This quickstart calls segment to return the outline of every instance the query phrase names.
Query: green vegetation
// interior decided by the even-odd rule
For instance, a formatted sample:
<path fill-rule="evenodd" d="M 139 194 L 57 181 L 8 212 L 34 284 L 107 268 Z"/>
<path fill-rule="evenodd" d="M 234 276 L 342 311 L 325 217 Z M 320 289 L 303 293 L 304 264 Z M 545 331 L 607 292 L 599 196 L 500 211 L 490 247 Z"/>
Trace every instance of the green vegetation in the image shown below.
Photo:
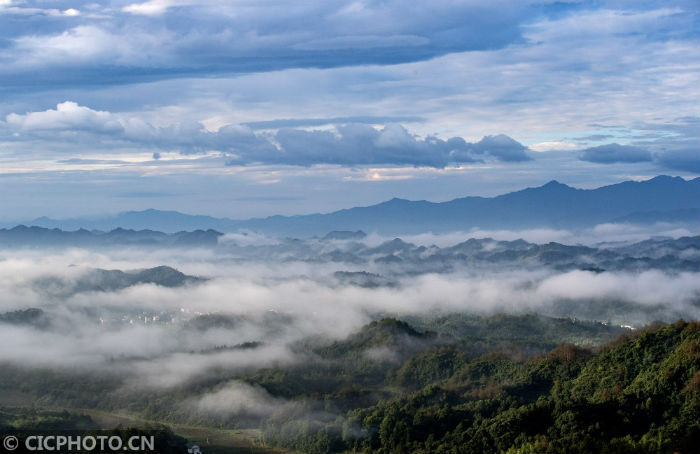
<path fill-rule="evenodd" d="M 700 444 L 700 323 L 678 322 L 625 336 L 595 352 L 570 345 L 562 345 L 546 355 L 524 361 L 502 354 L 489 354 L 467 361 L 458 351 L 442 347 L 421 354 L 408 360 L 397 375 L 411 384 L 434 381 L 419 390 L 366 407 L 353 409 L 329 422 L 316 417 L 290 418 L 281 412 L 266 423 L 264 435 L 268 442 L 310 453 L 350 451 L 381 453 L 500 453 L 515 454 L 538 453 L 693 453 Z"/>
<path fill-rule="evenodd" d="M 82 430 L 97 429 L 98 427 L 90 417 L 84 414 L 78 414 L 69 412 L 65 410 L 55 411 L 40 410 L 30 407 L 23 407 L 18 409 L 10 408 L 0 408 L 0 430 L 4 431 L 15 430 Z"/>
<path fill-rule="evenodd" d="M 312 338 L 291 346 L 299 361 L 260 369 L 216 369 L 198 378 L 164 390 L 127 390 L 128 375 L 51 368 L 27 369 L 6 365 L 0 369 L 0 397 L 24 399 L 37 406 L 79 408 L 130 414 L 145 421 L 162 421 L 194 432 L 221 437 L 220 450 L 230 440 L 262 451 L 270 446 L 312 454 L 329 452 L 526 454 L 533 453 L 692 453 L 700 443 L 700 323 L 680 321 L 670 325 L 653 325 L 637 332 L 598 323 L 529 315 L 500 315 L 494 316 L 450 315 L 430 317 L 407 317 L 408 322 L 391 318 L 375 321 L 345 339 L 333 342 Z M 261 399 L 274 399 L 261 411 L 206 412 L 191 404 L 195 399 L 218 390 L 232 381 L 246 383 L 261 391 Z M 50 413 L 37 418 L 1 413 L 0 424 L 52 424 Z M 197 323 L 203 325 L 228 326 L 229 320 L 203 316 Z M 57 415 L 78 425 L 89 420 Z M 254 352 L 259 344 L 240 346 Z"/>

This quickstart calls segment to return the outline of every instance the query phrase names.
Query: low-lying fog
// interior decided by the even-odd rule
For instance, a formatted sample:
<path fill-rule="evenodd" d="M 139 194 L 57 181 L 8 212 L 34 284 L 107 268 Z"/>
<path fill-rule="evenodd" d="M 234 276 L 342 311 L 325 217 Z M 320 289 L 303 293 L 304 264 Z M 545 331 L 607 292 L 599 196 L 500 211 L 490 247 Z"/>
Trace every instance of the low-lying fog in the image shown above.
<path fill-rule="evenodd" d="M 133 374 L 134 383 L 147 386 L 169 387 L 218 367 L 249 368 L 299 360 L 293 349 L 294 343 L 310 337 L 342 338 L 379 316 L 430 313 L 537 313 L 584 318 L 636 327 L 654 320 L 700 317 L 700 270 L 687 268 L 698 260 L 697 238 L 693 244 L 660 243 L 646 249 L 620 249 L 620 258 L 611 258 L 606 250 L 574 250 L 571 259 L 548 255 L 550 249 L 536 250 L 539 255 L 521 255 L 532 247 L 517 243 L 484 242 L 447 249 L 469 237 L 465 235 L 406 237 L 404 241 L 417 243 L 409 249 L 375 236 L 344 241 L 309 241 L 277 240 L 248 233 L 222 237 L 219 247 L 207 249 L 74 249 L 53 251 L 23 250 L 0 250 L 0 350 L 0 361 L 29 365 L 114 368 Z M 120 284 L 110 290 L 94 286 L 94 270 L 139 270 L 165 265 L 185 274 L 202 278 L 168 286 L 155 283 Z M 479 255 L 489 252 L 508 262 L 490 265 Z M 443 261 L 447 250 L 457 258 L 445 266 L 433 267 L 436 257 Z M 636 250 L 644 257 L 658 255 L 652 260 L 628 265 Z M 365 261 L 344 262 L 338 251 L 351 252 Z M 605 268 L 594 268 L 603 256 L 608 262 Z M 14 313 L 31 308 L 41 309 L 40 313 Z M 466 247 L 479 250 L 470 257 Z M 670 263 L 669 268 L 654 267 L 660 263 Z M 419 269 L 427 263 L 433 264 L 422 273 Z M 231 394 L 231 390 L 221 390 L 223 398 Z M 391 255 L 397 260 L 377 260 Z M 293 255 L 304 250 L 303 258 Z"/>

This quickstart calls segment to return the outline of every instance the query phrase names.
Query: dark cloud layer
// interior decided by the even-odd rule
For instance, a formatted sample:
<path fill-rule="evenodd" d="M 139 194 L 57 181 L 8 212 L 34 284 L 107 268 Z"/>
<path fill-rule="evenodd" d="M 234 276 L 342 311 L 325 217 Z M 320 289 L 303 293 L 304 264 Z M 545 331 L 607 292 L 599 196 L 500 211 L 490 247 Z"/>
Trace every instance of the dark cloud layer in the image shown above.
<path fill-rule="evenodd" d="M 629 138 L 633 140 L 632 145 L 621 145 L 617 143 L 610 143 L 585 149 L 579 156 L 581 160 L 603 164 L 651 162 L 662 169 L 695 173 L 700 172 L 700 141 L 698 136 L 700 125 L 700 117 L 694 116 L 686 116 L 669 121 L 654 123 L 642 123 L 636 124 Z"/>
<path fill-rule="evenodd" d="M 473 144 L 469 149 L 478 154 L 489 154 L 503 161 L 511 162 L 526 161 L 531 159 L 526 153 L 526 147 L 506 135 L 501 134 L 494 136 L 487 136 L 477 143 Z"/>
<path fill-rule="evenodd" d="M 280 129 L 274 136 L 277 147 L 263 145 L 269 139 L 259 136 L 254 151 L 242 147 L 237 149 L 238 155 L 230 160 L 230 164 L 244 164 L 248 162 L 260 162 L 268 164 L 286 164 L 306 166 L 317 164 L 360 165 L 373 165 L 380 164 L 421 166 L 441 168 L 451 163 L 463 163 L 478 162 L 488 159 L 502 161 L 521 161 L 530 159 L 526 152 L 527 148 L 509 137 L 502 135 L 484 137 L 479 143 L 469 143 L 459 136 L 445 140 L 432 136 L 421 138 L 411 134 L 400 124 L 389 124 L 380 129 L 361 124 L 336 125 L 335 131 L 318 130 Z"/>
<path fill-rule="evenodd" d="M 622 145 L 615 143 L 588 148 L 584 150 L 581 156 L 581 160 L 599 163 L 615 163 L 624 162 L 629 163 L 651 161 L 652 157 L 651 153 L 644 149 L 638 147 L 626 145 Z"/>
<path fill-rule="evenodd" d="M 402 125 L 390 124 L 379 130 L 367 125 L 349 124 L 336 127 L 336 133 L 328 131 L 308 131 L 292 129 L 280 129 L 274 137 L 280 148 L 264 158 L 266 163 L 309 165 L 322 163 L 348 165 L 390 164 L 435 167 L 444 167 L 450 163 L 477 162 L 487 158 L 503 161 L 521 161 L 529 159 L 525 152 L 526 148 L 516 141 L 504 135 L 484 137 L 480 142 L 472 144 L 459 137 L 444 140 L 434 137 L 419 138 L 409 133 Z"/>
<path fill-rule="evenodd" d="M 664 169 L 688 172 L 700 172 L 700 147 L 682 147 L 684 140 L 675 141 L 663 141 L 667 144 L 675 145 L 675 148 L 667 149 L 665 148 L 657 152 L 652 152 L 644 148 L 613 143 L 585 149 L 580 156 L 580 160 L 603 164 L 652 162 Z"/>
<path fill-rule="evenodd" d="M 682 149 L 666 151 L 657 155 L 656 159 L 660 165 L 672 170 L 679 170 L 700 173 L 700 148 L 695 148 L 691 149 Z"/>
<path fill-rule="evenodd" d="M 539 7 L 523 2 L 504 0 L 489 3 L 437 1 L 407 5 L 399 0 L 348 3 L 339 1 L 274 2 L 227 2 L 172 0 L 122 1 L 109 4 L 73 2 L 28 1 L 0 2 L 0 13 L 3 17 L 0 39 L 6 43 L 0 54 L 4 69 L 0 71 L 0 86 L 14 90 L 42 86 L 124 83 L 201 74 L 262 72 L 292 68 L 326 68 L 366 64 L 392 64 L 424 60 L 457 51 L 497 49 L 522 40 L 521 23 L 539 12 Z M 51 71 L 36 71 L 50 66 Z"/>

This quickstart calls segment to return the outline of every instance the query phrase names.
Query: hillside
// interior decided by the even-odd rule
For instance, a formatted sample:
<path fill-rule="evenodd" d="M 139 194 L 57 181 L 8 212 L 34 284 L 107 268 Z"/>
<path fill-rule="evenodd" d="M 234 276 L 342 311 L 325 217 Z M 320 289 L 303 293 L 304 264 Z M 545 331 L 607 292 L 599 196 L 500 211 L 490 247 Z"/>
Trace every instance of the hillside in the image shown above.
<path fill-rule="evenodd" d="M 143 418 L 181 424 L 193 423 L 210 427 L 261 428 L 266 445 L 312 454 L 337 452 L 507 454 L 538 453 L 693 453 L 700 440 L 700 326 L 696 321 L 658 324 L 636 331 L 610 325 L 529 315 L 521 316 L 498 315 L 486 317 L 444 316 L 412 320 L 435 331 L 425 331 L 401 320 L 386 318 L 371 323 L 343 339 L 332 341 L 310 338 L 291 347 L 300 360 L 253 370 L 222 367 L 213 373 L 167 389 L 123 390 L 129 377 L 107 371 L 87 373 L 83 370 L 31 368 L 2 364 L 0 387 L 6 391 L 21 389 L 23 398 L 49 406 L 116 411 L 126 408 Z M 219 413 L 205 413 L 187 404 L 204 395 L 219 396 L 226 388 L 251 393 L 261 405 L 234 407 Z M 248 354 L 262 353 L 265 343 L 244 346 Z M 27 314 L 7 314 L 8 321 Z"/>
<path fill-rule="evenodd" d="M 268 442 L 308 452 L 434 453 L 570 453 L 694 453 L 700 441 L 700 324 L 680 321 L 672 325 L 661 326 L 623 337 L 593 352 L 570 345 L 559 346 L 546 355 L 522 363 L 505 355 L 488 355 L 466 361 L 444 350 L 436 350 L 411 363 L 411 371 L 432 368 L 440 371 L 453 370 L 451 374 L 417 391 L 367 407 L 351 410 L 342 417 L 324 424 L 311 420 L 289 420 L 282 412 L 267 422 L 265 435 Z"/>

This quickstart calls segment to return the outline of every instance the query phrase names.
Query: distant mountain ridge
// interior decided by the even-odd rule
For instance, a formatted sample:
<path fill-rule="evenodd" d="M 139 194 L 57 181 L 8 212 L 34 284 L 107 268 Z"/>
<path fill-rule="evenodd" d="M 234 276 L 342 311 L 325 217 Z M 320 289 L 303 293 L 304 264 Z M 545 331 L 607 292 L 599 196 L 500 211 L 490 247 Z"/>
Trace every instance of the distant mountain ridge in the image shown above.
<path fill-rule="evenodd" d="M 192 215 L 174 211 L 168 211 L 152 209 L 147 209 L 140 211 L 128 211 L 112 216 L 93 218 L 79 218 L 59 220 L 46 217 L 42 217 L 22 223 L 31 226 L 35 226 L 53 229 L 57 228 L 65 231 L 82 229 L 108 231 L 120 228 L 136 230 L 154 230 L 162 232 L 173 233 L 184 231 L 205 230 L 227 230 L 225 227 L 236 221 L 224 218 L 219 218 L 203 215 Z"/>
<path fill-rule="evenodd" d="M 311 264 L 328 264 L 333 273 L 333 285 L 354 285 L 367 288 L 394 287 L 399 284 L 392 276 L 399 274 L 449 273 L 466 266 L 475 266 L 485 269 L 496 266 L 499 270 L 545 267 L 561 271 L 580 270 L 597 273 L 608 271 L 637 271 L 653 269 L 696 272 L 700 267 L 700 235 L 675 238 L 657 237 L 634 243 L 624 242 L 593 245 L 550 243 L 531 243 L 524 240 L 501 241 L 488 238 L 470 238 L 449 246 L 419 245 L 396 238 L 378 244 L 355 238 L 346 238 L 348 232 L 326 238 L 280 238 L 255 244 L 248 243 L 243 233 L 219 241 L 223 234 L 212 230 L 167 234 L 150 230 L 134 230 L 116 229 L 110 232 L 80 230 L 72 232 L 36 227 L 19 226 L 11 229 L 0 229 L 0 246 L 2 250 L 30 248 L 45 250 L 49 248 L 62 249 L 74 247 L 103 249 L 120 248 L 133 248 L 142 251 L 153 251 L 160 248 L 206 248 L 241 262 L 267 261 L 273 263 L 305 262 Z M 91 274 L 86 282 L 87 288 L 109 288 L 110 282 L 125 283 L 136 282 L 178 283 L 196 278 L 184 276 L 176 270 L 161 267 L 148 270 L 143 274 L 110 270 L 98 270 Z M 366 270 L 388 272 L 387 276 Z M 51 282 L 48 288 L 62 288 Z"/>
<path fill-rule="evenodd" d="M 189 215 L 174 211 L 147 210 L 127 212 L 108 218 L 57 220 L 42 218 L 31 221 L 31 225 L 68 230 L 82 228 L 108 230 L 118 227 L 134 229 L 151 229 L 169 232 L 198 229 L 212 229 L 225 232 L 247 229 L 273 235 L 306 237 L 325 234 L 332 231 L 361 231 L 395 235 L 428 232 L 441 233 L 479 228 L 517 229 L 534 228 L 582 228 L 610 222 L 644 223 L 665 222 L 683 222 L 700 224 L 700 177 L 690 180 L 662 175 L 645 181 L 628 181 L 593 189 L 577 189 L 553 180 L 543 185 L 493 197 L 464 197 L 444 202 L 414 201 L 396 198 L 371 206 L 344 209 L 330 213 L 289 216 L 274 216 L 244 220 Z"/>
<path fill-rule="evenodd" d="M 172 234 L 147 229 L 141 230 L 134 230 L 119 228 L 114 229 L 108 232 L 82 229 L 71 231 L 34 226 L 19 225 L 10 229 L 0 229 L 0 247 L 64 247 L 68 246 L 89 247 L 97 246 L 102 247 L 116 246 L 145 247 L 212 247 L 218 245 L 218 238 L 224 234 L 213 230 L 180 231 Z"/>

